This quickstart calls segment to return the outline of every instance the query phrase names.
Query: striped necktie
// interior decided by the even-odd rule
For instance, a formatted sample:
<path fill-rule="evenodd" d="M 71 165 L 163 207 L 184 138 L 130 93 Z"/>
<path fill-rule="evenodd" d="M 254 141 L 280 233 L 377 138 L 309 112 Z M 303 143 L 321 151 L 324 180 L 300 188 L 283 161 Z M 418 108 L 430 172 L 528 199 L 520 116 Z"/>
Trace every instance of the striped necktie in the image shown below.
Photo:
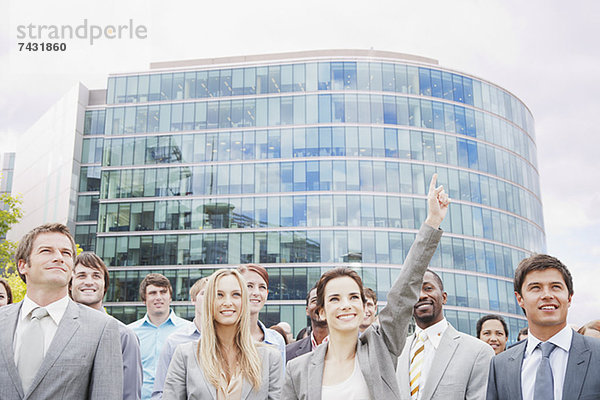
<path fill-rule="evenodd" d="M 427 334 L 422 330 L 416 337 L 410 352 L 410 367 L 409 376 L 410 380 L 411 400 L 417 400 L 421 386 L 421 373 L 424 361 L 425 342 L 427 339 Z"/>

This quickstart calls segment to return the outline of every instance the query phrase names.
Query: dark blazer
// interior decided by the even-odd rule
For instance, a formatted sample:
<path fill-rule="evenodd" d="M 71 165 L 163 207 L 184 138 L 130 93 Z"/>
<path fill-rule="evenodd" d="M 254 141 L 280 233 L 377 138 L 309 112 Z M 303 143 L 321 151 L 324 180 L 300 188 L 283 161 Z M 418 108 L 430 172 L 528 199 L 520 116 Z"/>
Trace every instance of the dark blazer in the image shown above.
<path fill-rule="evenodd" d="M 568 358 L 563 390 L 563 400 L 585 400 L 600 399 L 600 340 L 584 336 L 574 332 Z M 527 342 L 526 339 L 493 358 L 490 368 L 487 391 L 487 400 L 517 400 L 522 399 L 521 384 L 521 369 Z"/>
<path fill-rule="evenodd" d="M 380 325 L 372 324 L 357 340 L 356 356 L 369 390 L 370 398 L 374 400 L 389 400 L 398 399 L 400 395 L 395 375 L 397 360 L 403 349 L 406 340 L 408 326 L 412 315 L 413 307 L 417 300 L 421 289 L 424 274 L 441 238 L 442 232 L 423 223 L 407 256 L 401 272 L 388 294 L 386 307 L 379 314 Z M 316 349 L 293 360 L 287 364 L 285 381 L 282 398 L 286 400 L 321 400 L 324 361 L 329 343 L 319 345 Z"/>
<path fill-rule="evenodd" d="M 104 313 L 70 300 L 42 363 L 28 391 L 23 394 L 22 383 L 14 362 L 13 339 L 22 302 L 0 308 L 0 400 L 44 400 L 49 399 L 90 400 L 121 400 L 123 396 L 123 372 L 120 337 L 117 322 Z"/>
<path fill-rule="evenodd" d="M 286 358 L 287 362 L 299 356 L 310 352 L 312 349 L 311 337 L 309 336 L 293 343 L 291 343 L 286 346 Z"/>

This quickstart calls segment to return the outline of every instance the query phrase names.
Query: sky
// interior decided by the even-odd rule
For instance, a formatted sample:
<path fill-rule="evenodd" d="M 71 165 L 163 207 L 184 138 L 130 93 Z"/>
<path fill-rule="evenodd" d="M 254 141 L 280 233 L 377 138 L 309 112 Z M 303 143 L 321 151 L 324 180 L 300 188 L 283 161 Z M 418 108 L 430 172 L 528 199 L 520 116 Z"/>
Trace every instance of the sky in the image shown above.
<path fill-rule="evenodd" d="M 97 0 L 60 0 L 52 1 L 8 0 L 0 6 L 0 152 L 14 150 L 18 135 L 28 129 L 46 110 L 79 81 L 91 89 L 105 88 L 108 73 L 148 70 L 150 62 L 321 49 L 373 49 L 412 54 L 437 59 L 441 66 L 472 74 L 497 84 L 520 98 L 531 110 L 535 118 L 540 176 L 548 253 L 559 258 L 572 271 L 575 291 L 568 322 L 577 326 L 600 317 L 600 271 L 597 260 L 600 256 L 600 185 L 599 151 L 600 135 L 596 122 L 600 113 L 600 23 L 600 3 L 594 0 L 563 2 L 548 0 L 486 0 L 356 1 L 352 0 L 252 1 L 226 0 L 217 1 Z M 18 42 L 40 42 L 34 38 L 18 38 L 18 26 L 62 25 L 81 26 L 87 19 L 88 38 L 62 40 L 68 45 L 65 52 L 20 52 Z M 145 37 L 130 38 L 126 29 L 120 38 L 90 40 L 91 26 L 129 25 L 146 29 Z"/>

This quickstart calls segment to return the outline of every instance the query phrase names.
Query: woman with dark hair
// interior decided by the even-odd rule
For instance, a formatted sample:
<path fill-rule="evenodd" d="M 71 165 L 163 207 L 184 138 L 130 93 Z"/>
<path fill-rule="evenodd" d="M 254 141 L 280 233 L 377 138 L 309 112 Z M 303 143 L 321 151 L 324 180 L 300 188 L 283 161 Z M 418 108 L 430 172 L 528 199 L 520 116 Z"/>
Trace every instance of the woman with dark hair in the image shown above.
<path fill-rule="evenodd" d="M 367 400 L 392 399 L 398 397 L 399 391 L 395 375 L 395 368 L 406 339 L 409 322 L 421 288 L 424 273 L 441 237 L 442 231 L 438 229 L 448 209 L 449 200 L 442 187 L 435 188 L 436 174 L 429 185 L 428 202 L 428 215 L 417 236 L 408 254 L 401 272 L 387 296 L 388 303 L 379 314 L 380 324 L 369 326 L 359 338 L 359 326 L 363 322 L 365 299 L 362 280 L 356 272 L 346 267 L 331 269 L 322 275 L 317 285 L 317 308 L 320 318 L 327 321 L 329 329 L 329 342 L 308 353 L 291 360 L 286 367 L 286 377 L 282 398 L 289 400 Z"/>
<path fill-rule="evenodd" d="M 13 299 L 12 296 L 12 292 L 10 287 L 8 283 L 5 279 L 0 277 L 0 307 L 10 304 L 12 304 Z"/>
<path fill-rule="evenodd" d="M 478 320 L 476 327 L 477 333 L 477 338 L 489 344 L 493 349 L 496 355 L 502 352 L 506 349 L 506 345 L 509 332 L 508 327 L 504 319 L 498 315 L 490 314 L 484 316 Z"/>

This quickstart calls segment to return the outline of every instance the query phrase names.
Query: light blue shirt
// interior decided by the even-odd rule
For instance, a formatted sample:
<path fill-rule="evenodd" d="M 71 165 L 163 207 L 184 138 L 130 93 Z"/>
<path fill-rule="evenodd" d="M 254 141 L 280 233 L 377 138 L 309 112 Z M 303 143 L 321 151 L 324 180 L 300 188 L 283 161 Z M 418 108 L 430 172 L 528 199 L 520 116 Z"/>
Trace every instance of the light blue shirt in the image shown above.
<path fill-rule="evenodd" d="M 258 324 L 264 335 L 263 342 L 267 344 L 273 345 L 277 347 L 281 354 L 284 368 L 283 369 L 285 374 L 286 357 L 285 346 L 285 341 L 281 334 L 274 330 L 266 328 L 264 324 L 259 320 Z"/>
<path fill-rule="evenodd" d="M 156 373 L 154 383 L 151 399 L 154 400 L 161 400 L 169 365 L 177 346 L 186 343 L 199 340 L 200 336 L 200 333 L 195 323 L 194 323 L 169 335 L 164 345 L 160 355 L 156 369 Z"/>
<path fill-rule="evenodd" d="M 143 318 L 128 325 L 135 333 L 139 337 L 142 361 L 143 375 L 142 400 L 150 400 L 153 388 L 157 362 L 164 343 L 170 334 L 194 324 L 192 322 L 176 316 L 172 309 L 167 320 L 158 327 L 151 323 L 147 314 Z"/>

